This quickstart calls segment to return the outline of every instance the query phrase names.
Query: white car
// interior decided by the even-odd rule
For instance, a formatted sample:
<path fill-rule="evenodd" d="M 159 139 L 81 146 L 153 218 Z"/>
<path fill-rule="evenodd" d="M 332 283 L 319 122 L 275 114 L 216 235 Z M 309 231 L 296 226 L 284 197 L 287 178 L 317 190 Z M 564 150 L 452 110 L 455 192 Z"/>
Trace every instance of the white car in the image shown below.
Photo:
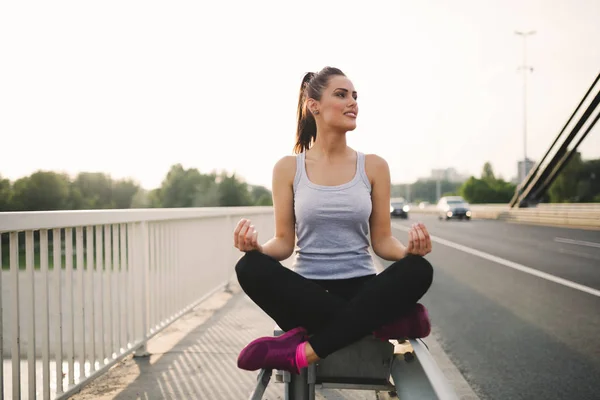
<path fill-rule="evenodd" d="M 438 212 L 438 219 L 442 220 L 443 219 L 449 220 L 450 219 L 470 220 L 472 216 L 472 213 L 470 209 L 470 205 L 460 196 L 445 196 L 440 199 L 437 205 Z"/>

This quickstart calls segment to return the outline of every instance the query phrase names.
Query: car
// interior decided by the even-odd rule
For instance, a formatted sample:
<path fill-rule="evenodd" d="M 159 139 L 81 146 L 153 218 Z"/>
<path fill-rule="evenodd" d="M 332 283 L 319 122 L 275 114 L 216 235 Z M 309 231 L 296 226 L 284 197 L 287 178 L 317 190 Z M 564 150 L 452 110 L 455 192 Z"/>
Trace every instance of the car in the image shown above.
<path fill-rule="evenodd" d="M 410 210 L 409 204 L 402 198 L 395 198 L 391 199 L 390 206 L 390 213 L 391 217 L 399 217 L 404 219 L 408 219 L 408 214 Z"/>
<path fill-rule="evenodd" d="M 439 199 L 437 206 L 438 219 L 442 220 L 443 219 L 447 220 L 451 219 L 470 220 L 472 216 L 472 212 L 468 203 L 460 196 L 445 196 Z"/>

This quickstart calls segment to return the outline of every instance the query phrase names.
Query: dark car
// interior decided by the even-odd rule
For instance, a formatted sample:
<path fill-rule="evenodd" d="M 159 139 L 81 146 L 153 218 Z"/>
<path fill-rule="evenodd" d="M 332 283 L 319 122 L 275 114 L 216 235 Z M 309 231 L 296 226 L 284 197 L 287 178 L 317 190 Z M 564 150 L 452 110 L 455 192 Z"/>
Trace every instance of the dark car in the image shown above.
<path fill-rule="evenodd" d="M 410 208 L 409 206 L 404 200 L 392 199 L 390 207 L 390 215 L 393 217 L 399 217 L 405 219 L 407 219 Z"/>
<path fill-rule="evenodd" d="M 445 196 L 440 199 L 437 206 L 438 210 L 438 217 L 440 220 L 444 219 L 448 220 L 451 219 L 470 220 L 472 215 L 469 204 L 460 196 Z"/>

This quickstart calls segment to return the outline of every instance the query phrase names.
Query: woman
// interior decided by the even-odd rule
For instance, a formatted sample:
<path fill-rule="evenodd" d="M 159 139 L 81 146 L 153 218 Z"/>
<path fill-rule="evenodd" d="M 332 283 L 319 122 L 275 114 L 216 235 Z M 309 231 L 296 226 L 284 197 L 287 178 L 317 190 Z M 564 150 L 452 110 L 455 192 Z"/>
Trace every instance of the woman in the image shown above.
<path fill-rule="evenodd" d="M 284 157 L 274 166 L 272 184 L 275 218 L 275 236 L 263 244 L 259 244 L 257 231 L 249 220 L 243 218 L 234 230 L 234 246 L 246 254 L 236 264 L 237 279 L 247 295 L 287 332 L 279 337 L 265 337 L 254 340 L 243 349 L 238 358 L 238 367 L 248 370 L 267 368 L 299 373 L 300 369 L 370 334 L 384 339 L 428 336 L 430 328 L 427 310 L 417 302 L 431 286 L 433 275 L 432 265 L 422 257 L 431 251 L 431 242 L 424 224 L 415 224 L 410 230 L 406 247 L 392 235 L 389 209 L 390 199 L 390 173 L 386 161 L 375 155 L 365 155 L 346 146 L 346 133 L 355 129 L 358 112 L 357 94 L 351 82 L 339 69 L 327 67 L 317 73 L 307 73 L 303 79 L 299 95 L 295 155 Z M 394 263 L 377 275 L 369 249 L 369 233 L 374 254 Z M 278 262 L 291 256 L 294 250 L 296 235 L 298 250 L 293 270 L 284 267 Z"/>

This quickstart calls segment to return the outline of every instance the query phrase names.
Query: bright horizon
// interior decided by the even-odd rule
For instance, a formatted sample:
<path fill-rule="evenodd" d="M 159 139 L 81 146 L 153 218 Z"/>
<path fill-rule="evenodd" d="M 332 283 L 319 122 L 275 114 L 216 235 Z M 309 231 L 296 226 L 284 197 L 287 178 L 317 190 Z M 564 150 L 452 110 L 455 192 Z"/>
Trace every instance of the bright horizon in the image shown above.
<path fill-rule="evenodd" d="M 292 154 L 298 93 L 303 74 L 329 65 L 341 68 L 353 82 L 359 95 L 358 129 L 348 133 L 348 144 L 361 152 L 379 154 L 389 162 L 393 183 L 408 183 L 429 175 L 432 169 L 453 167 L 460 173 L 478 176 L 486 160 L 507 181 L 517 175 L 517 161 L 523 158 L 522 75 L 516 70 L 522 62 L 522 40 L 514 30 L 537 30 L 528 40 L 528 58 L 535 71 L 528 77 L 528 158 L 539 161 L 600 71 L 600 48 L 594 40 L 600 36 L 600 1 L 581 0 L 552 2 L 536 1 L 475 1 L 411 3 L 405 2 L 305 2 L 299 8 L 277 2 L 193 3 L 104 2 L 14 3 L 0 5 L 0 175 L 13 181 L 40 169 L 75 174 L 82 171 L 107 173 L 115 179 L 131 177 L 148 190 L 159 186 L 172 164 L 180 163 L 186 168 L 197 167 L 201 173 L 224 170 L 242 177 L 246 182 L 271 188 L 271 170 L 278 158 Z M 597 126 L 579 148 L 584 159 L 600 158 L 600 137 Z"/>

